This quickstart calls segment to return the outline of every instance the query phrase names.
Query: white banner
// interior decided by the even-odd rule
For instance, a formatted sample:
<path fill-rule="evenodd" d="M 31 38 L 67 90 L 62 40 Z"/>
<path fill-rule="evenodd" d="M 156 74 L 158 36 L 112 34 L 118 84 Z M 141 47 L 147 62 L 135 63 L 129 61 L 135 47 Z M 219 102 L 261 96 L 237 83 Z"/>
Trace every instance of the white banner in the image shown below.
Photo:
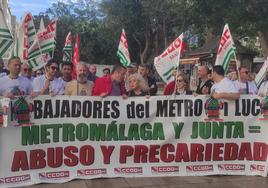
<path fill-rule="evenodd" d="M 258 175 L 266 177 L 268 164 L 267 158 L 268 152 L 267 122 L 268 118 L 268 103 L 256 96 L 244 96 L 236 101 L 219 101 L 202 96 L 197 97 L 189 96 L 161 96 L 146 98 L 141 97 L 131 98 L 124 100 L 120 97 L 109 97 L 102 99 L 98 97 L 79 97 L 59 96 L 51 98 L 50 96 L 41 96 L 33 99 L 18 98 L 9 107 L 10 113 L 10 122 L 8 128 L 0 128 L 0 187 L 9 187 L 29 185 L 43 182 L 60 183 L 76 179 L 89 179 L 103 177 L 140 177 L 163 176 L 197 176 L 221 174 L 226 175 Z"/>
<path fill-rule="evenodd" d="M 179 65 L 179 63 L 181 51 L 183 44 L 183 32 L 176 40 L 172 42 L 169 46 L 160 56 L 156 57 L 155 56 L 154 63 L 155 67 L 158 73 L 161 77 L 164 82 L 167 83 L 168 83 L 174 79 L 172 73 L 174 68 Z"/>

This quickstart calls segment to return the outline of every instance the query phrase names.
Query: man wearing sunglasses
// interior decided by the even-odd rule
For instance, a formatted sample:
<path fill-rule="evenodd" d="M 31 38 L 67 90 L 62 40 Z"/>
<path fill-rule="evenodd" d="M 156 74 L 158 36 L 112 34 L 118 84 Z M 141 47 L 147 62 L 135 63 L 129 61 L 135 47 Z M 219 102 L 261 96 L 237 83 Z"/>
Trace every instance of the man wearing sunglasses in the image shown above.
<path fill-rule="evenodd" d="M 234 84 L 237 89 L 238 89 L 240 94 L 249 94 L 254 95 L 252 94 L 257 94 L 258 90 L 255 83 L 250 81 L 250 76 L 249 71 L 246 67 L 242 66 L 238 68 L 240 79 L 241 80 L 238 80 L 234 81 Z"/>
<path fill-rule="evenodd" d="M 62 81 L 56 77 L 59 67 L 58 62 L 53 59 L 50 59 L 44 68 L 45 68 L 45 74 L 41 76 L 35 78 L 33 82 L 33 88 L 34 96 L 41 95 L 47 95 L 49 94 L 53 96 L 58 95 L 63 95 L 64 93 L 64 86 Z"/>

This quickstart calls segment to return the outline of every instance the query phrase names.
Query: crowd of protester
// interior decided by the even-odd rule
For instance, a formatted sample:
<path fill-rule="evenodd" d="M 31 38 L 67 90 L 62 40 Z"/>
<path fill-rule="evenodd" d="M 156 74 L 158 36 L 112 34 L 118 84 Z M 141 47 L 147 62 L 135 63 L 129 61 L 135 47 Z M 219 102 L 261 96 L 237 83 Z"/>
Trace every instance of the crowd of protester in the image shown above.
<path fill-rule="evenodd" d="M 33 97 L 40 95 L 49 95 L 53 96 L 58 95 L 100 96 L 102 97 L 111 96 L 121 96 L 125 98 L 137 96 L 153 96 L 159 93 L 156 80 L 151 73 L 151 67 L 147 64 L 142 64 L 138 66 L 136 63 L 132 63 L 127 67 L 120 65 L 115 65 L 112 70 L 105 68 L 102 70 L 103 74 L 100 78 L 96 75 L 97 69 L 96 65 L 89 65 L 84 62 L 80 62 L 76 67 L 76 71 L 77 75 L 75 80 L 72 74 L 74 68 L 72 64 L 66 62 L 60 63 L 53 59 L 49 60 L 45 67 L 36 71 L 32 71 L 31 67 L 25 63 L 22 64 L 18 57 L 13 57 L 8 60 L 8 71 L 4 67 L 3 59 L 0 59 L 0 95 L 10 98 L 22 95 L 30 95 Z M 189 90 L 189 76 L 175 67 L 173 71 L 173 80 L 165 85 L 163 95 L 210 95 L 216 99 L 221 99 L 234 100 L 239 98 L 241 94 L 258 95 L 263 97 L 268 95 L 268 68 L 266 71 L 266 77 L 258 90 L 254 80 L 255 75 L 250 73 L 247 67 L 240 66 L 237 72 L 229 72 L 226 77 L 222 66 L 213 66 L 211 70 L 206 65 L 198 66 L 198 72 L 199 82 L 195 91 Z"/>

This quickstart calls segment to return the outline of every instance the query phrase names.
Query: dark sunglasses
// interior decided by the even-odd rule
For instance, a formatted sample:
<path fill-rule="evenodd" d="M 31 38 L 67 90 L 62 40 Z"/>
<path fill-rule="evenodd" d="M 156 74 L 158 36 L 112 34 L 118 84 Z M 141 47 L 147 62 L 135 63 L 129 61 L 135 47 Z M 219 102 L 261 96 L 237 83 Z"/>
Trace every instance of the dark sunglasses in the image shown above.
<path fill-rule="evenodd" d="M 22 69 L 26 72 L 28 71 L 31 72 L 32 70 L 33 69 L 29 69 L 25 68 L 26 69 Z"/>
<path fill-rule="evenodd" d="M 245 72 L 240 72 L 242 73 L 249 74 L 249 71 L 243 71 Z"/>
<path fill-rule="evenodd" d="M 58 70 L 58 67 L 50 66 L 52 67 L 50 67 L 53 71 Z"/>

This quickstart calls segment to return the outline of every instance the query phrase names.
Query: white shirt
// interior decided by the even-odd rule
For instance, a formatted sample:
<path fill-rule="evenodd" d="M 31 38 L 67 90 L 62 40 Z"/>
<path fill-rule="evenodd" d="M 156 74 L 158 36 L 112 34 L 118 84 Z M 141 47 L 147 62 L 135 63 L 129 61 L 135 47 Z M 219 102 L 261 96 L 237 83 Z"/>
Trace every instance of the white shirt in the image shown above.
<path fill-rule="evenodd" d="M 266 96 L 268 95 L 268 80 L 267 80 L 263 82 L 260 87 L 258 93 L 258 95 L 262 94 Z"/>
<path fill-rule="evenodd" d="M 14 95 L 16 96 L 23 95 L 29 95 L 31 91 L 31 85 L 28 79 L 24 78 L 25 77 L 17 76 L 19 77 L 15 79 L 11 79 L 9 76 L 5 76 L 0 78 L 1 87 L 0 88 L 0 95 L 2 95 L 6 94 L 10 92 Z"/>
<path fill-rule="evenodd" d="M 247 84 L 245 83 L 240 82 L 240 81 L 237 80 L 233 82 L 236 88 L 239 92 L 239 93 L 243 94 L 247 94 L 247 91 L 249 95 L 250 94 L 257 94 L 258 90 L 256 84 L 253 82 L 248 81 L 247 83 L 248 83 L 248 92 L 247 90 Z"/>
<path fill-rule="evenodd" d="M 234 85 L 232 81 L 227 78 L 222 79 L 220 82 L 217 83 L 214 83 L 211 89 L 211 94 L 212 92 L 221 93 L 237 93 L 239 92 L 235 86 Z"/>
<path fill-rule="evenodd" d="M 54 94 L 59 95 L 63 95 L 64 93 L 64 86 L 62 81 L 55 77 L 53 81 L 50 81 L 49 93 L 50 92 L 52 91 Z M 46 78 L 47 80 L 46 75 L 41 75 L 43 76 L 36 77 L 33 82 L 33 92 L 40 92 L 43 88 L 45 84 Z"/>

